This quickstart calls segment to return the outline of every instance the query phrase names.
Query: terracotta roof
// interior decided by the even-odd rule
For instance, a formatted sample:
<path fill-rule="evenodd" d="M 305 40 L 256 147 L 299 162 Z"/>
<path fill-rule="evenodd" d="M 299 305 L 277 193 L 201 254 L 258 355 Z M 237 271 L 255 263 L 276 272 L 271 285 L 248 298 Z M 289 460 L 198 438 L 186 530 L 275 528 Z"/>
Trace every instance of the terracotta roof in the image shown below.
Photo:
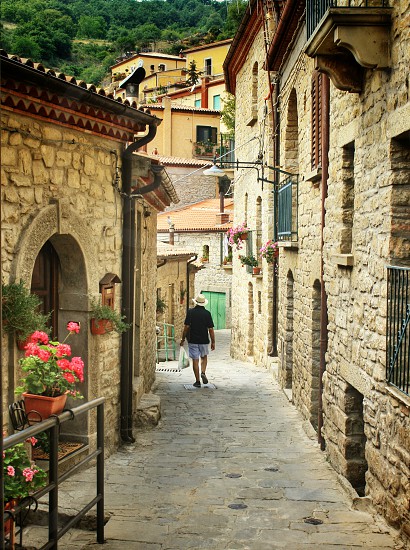
<path fill-rule="evenodd" d="M 193 166 L 204 167 L 212 164 L 211 160 L 195 159 L 191 158 L 187 159 L 178 157 L 167 157 L 155 154 L 151 154 L 150 157 L 159 161 L 159 163 L 165 166 L 185 166 L 189 167 Z"/>
<path fill-rule="evenodd" d="M 220 199 L 209 199 L 186 206 L 179 209 L 160 213 L 157 218 L 157 232 L 168 232 L 169 228 L 168 217 L 174 225 L 175 232 L 190 231 L 224 231 L 232 225 L 233 217 L 233 199 L 225 199 L 225 213 L 230 213 L 229 222 L 221 225 L 217 223 L 217 215 L 220 210 Z"/>
<path fill-rule="evenodd" d="M 196 254 L 196 251 L 185 249 L 187 248 L 181 248 L 177 245 L 173 245 L 161 241 L 157 241 L 157 257 L 177 257 L 184 256 L 187 260 Z"/>
<path fill-rule="evenodd" d="M 226 39 L 221 41 L 216 42 L 207 44 L 203 44 L 189 49 L 183 50 L 184 54 L 197 51 L 204 50 L 212 48 L 217 47 L 231 43 L 233 39 L 231 37 L 230 39 Z"/>
<path fill-rule="evenodd" d="M 190 112 L 195 112 L 199 113 L 202 112 L 208 114 L 220 114 L 220 110 L 190 106 L 179 105 L 171 104 L 171 111 Z M 164 106 L 159 103 L 154 104 L 148 104 L 142 105 L 140 106 L 147 109 L 150 111 L 160 110 L 164 110 Z"/>

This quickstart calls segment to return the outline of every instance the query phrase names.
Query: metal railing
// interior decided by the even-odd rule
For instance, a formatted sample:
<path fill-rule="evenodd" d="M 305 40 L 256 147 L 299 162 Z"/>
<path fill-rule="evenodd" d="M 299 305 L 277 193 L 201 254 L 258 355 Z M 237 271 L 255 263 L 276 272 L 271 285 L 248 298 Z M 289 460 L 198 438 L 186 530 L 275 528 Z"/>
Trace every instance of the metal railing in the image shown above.
<path fill-rule="evenodd" d="M 159 334 L 157 336 L 157 348 L 156 352 L 157 358 L 157 364 L 164 354 L 165 357 L 165 361 L 169 361 L 172 355 L 173 360 L 176 360 L 176 348 L 175 331 L 175 327 L 173 324 L 163 323 L 157 323 L 157 326 L 159 326 L 160 330 Z"/>
<path fill-rule="evenodd" d="M 278 186 L 278 209 L 277 218 L 278 240 L 284 241 L 288 240 L 292 241 L 296 241 L 298 237 L 298 176 L 291 175 L 283 179 Z"/>
<path fill-rule="evenodd" d="M 388 0 L 306 0 L 306 14 L 307 36 L 308 40 L 311 37 L 322 18 L 329 8 L 380 8 L 389 6 Z"/>
<path fill-rule="evenodd" d="M 34 493 L 32 497 L 36 500 L 47 494 L 49 495 L 48 524 L 48 542 L 38 550 L 58 550 L 58 540 L 65 534 L 93 507 L 97 505 L 97 543 L 104 544 L 104 402 L 105 398 L 98 398 L 66 411 L 59 415 L 55 415 L 47 419 L 5 438 L 3 443 L 5 451 L 19 443 L 24 443 L 28 438 L 35 436 L 41 432 L 49 430 L 50 445 L 49 460 L 49 478 L 47 486 Z M 97 449 L 88 455 L 68 470 L 62 475 L 58 475 L 58 451 L 59 429 L 62 424 L 90 411 L 96 408 L 97 414 Z M 96 496 L 91 500 L 73 517 L 60 529 L 58 529 L 58 515 L 59 485 L 83 467 L 96 458 Z M 24 506 L 28 506 L 29 500 L 16 506 L 12 512 L 9 511 L 3 514 L 3 522 L 10 518 L 10 513 L 14 518 L 18 516 Z M 2 537 L 2 548 L 6 547 L 4 537 Z"/>
<path fill-rule="evenodd" d="M 410 387 L 410 268 L 392 267 L 388 267 L 387 329 L 386 334 L 387 340 L 386 351 L 387 355 L 386 360 L 386 377 L 387 381 L 405 394 L 409 395 Z"/>

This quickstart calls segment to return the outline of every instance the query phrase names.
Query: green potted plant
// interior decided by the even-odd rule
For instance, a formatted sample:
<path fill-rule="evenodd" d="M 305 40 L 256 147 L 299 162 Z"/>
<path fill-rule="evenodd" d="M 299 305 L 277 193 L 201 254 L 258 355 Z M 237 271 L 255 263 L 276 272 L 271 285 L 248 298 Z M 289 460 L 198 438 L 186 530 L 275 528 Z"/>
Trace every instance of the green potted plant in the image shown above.
<path fill-rule="evenodd" d="M 91 330 L 92 334 L 104 334 L 113 330 L 120 334 L 128 330 L 131 326 L 131 324 L 125 322 L 125 316 L 123 316 L 118 312 L 114 310 L 108 305 L 102 305 L 101 301 L 92 300 L 91 305 Z"/>
<path fill-rule="evenodd" d="M 252 267 L 256 267 L 258 266 L 258 262 L 254 255 L 251 254 L 246 256 L 244 255 L 239 255 L 239 259 L 240 259 L 242 265 L 246 265 Z"/>
<path fill-rule="evenodd" d="M 45 486 L 47 482 L 47 473 L 36 465 L 30 461 L 25 443 L 19 443 L 5 450 L 3 454 L 4 504 L 5 510 L 13 510 L 20 500 L 24 499 L 37 490 Z M 12 517 L 4 522 L 4 528 L 6 536 L 14 530 Z M 32 437 L 26 441 L 33 445 L 37 442 L 36 438 Z"/>
<path fill-rule="evenodd" d="M 167 306 L 164 300 L 163 300 L 158 296 L 157 295 L 156 312 L 157 314 L 161 314 L 164 313 Z"/>
<path fill-rule="evenodd" d="M 67 358 L 71 356 L 71 346 L 65 343 L 69 336 L 80 331 L 80 324 L 70 321 L 67 325 L 68 335 L 62 343 L 55 341 L 50 341 L 48 335 L 41 331 L 34 331 L 25 347 L 25 357 L 20 360 L 21 369 L 25 375 L 21 381 L 21 385 L 16 388 L 15 393 L 23 396 L 25 403 L 25 408 L 28 418 L 32 417 L 32 421 L 44 420 L 52 414 L 58 414 L 63 410 L 68 394 L 73 398 L 82 398 L 81 394 L 76 388 L 76 384 L 84 381 L 84 363 L 80 357 Z"/>
<path fill-rule="evenodd" d="M 38 310 L 42 304 L 40 298 L 25 287 L 23 280 L 18 283 L 2 284 L 2 316 L 4 324 L 4 330 L 8 333 L 14 334 L 16 338 L 17 342 L 24 342 L 30 334 L 37 331 L 49 332 L 47 325 L 51 314 L 45 315 Z"/>

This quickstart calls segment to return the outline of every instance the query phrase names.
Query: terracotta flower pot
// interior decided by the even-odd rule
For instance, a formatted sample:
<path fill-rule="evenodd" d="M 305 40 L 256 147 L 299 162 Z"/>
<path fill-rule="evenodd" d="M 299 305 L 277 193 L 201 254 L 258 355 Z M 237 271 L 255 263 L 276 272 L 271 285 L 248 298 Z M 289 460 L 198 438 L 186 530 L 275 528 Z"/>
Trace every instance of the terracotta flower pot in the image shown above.
<path fill-rule="evenodd" d="M 66 402 L 67 396 L 66 394 L 54 397 L 45 396 L 26 393 L 23 393 L 25 408 L 28 419 L 34 422 L 47 419 L 54 414 L 60 414 L 63 410 Z"/>
<path fill-rule="evenodd" d="M 29 342 L 30 341 L 30 337 L 29 337 L 25 340 L 19 340 L 17 336 L 16 341 L 18 349 L 23 351 L 25 348 L 25 347 Z"/>
<path fill-rule="evenodd" d="M 254 270 L 252 271 L 254 275 L 259 275 L 261 271 L 261 267 L 253 267 L 252 269 Z"/>
<path fill-rule="evenodd" d="M 111 332 L 113 328 L 112 323 L 111 321 L 104 319 L 98 319 L 92 318 L 91 321 L 91 333 L 95 335 L 102 335 L 108 332 Z"/>

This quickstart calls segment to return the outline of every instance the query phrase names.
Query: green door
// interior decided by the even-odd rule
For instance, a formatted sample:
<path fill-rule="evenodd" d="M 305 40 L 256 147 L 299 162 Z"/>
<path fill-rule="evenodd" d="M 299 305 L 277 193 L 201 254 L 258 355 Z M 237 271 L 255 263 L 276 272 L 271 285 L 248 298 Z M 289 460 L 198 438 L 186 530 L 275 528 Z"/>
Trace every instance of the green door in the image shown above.
<path fill-rule="evenodd" d="M 206 307 L 211 313 L 215 327 L 215 329 L 222 329 L 226 328 L 226 294 L 222 292 L 214 292 L 204 291 L 200 293 L 202 293 L 208 301 L 208 303 Z"/>

